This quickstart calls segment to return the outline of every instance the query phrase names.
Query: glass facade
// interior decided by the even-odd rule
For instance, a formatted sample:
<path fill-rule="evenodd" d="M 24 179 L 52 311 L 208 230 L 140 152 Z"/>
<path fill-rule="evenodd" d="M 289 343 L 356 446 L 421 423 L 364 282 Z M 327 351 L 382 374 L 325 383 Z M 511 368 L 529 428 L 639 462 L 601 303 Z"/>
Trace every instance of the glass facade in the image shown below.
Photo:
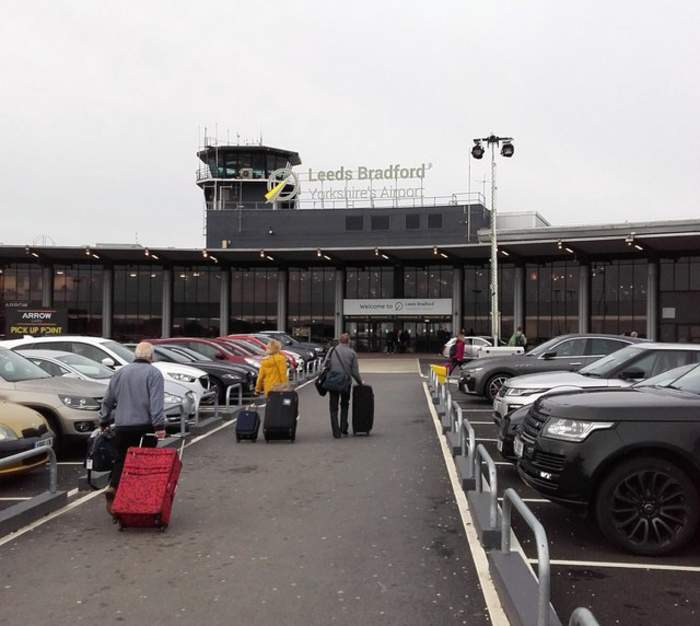
<path fill-rule="evenodd" d="M 452 298 L 453 292 L 453 268 L 444 266 L 428 266 L 426 267 L 405 267 L 403 270 L 403 297 L 408 298 Z"/>
<path fill-rule="evenodd" d="M 700 316 L 698 312 L 698 303 L 700 303 L 700 257 L 684 257 L 676 259 L 664 259 L 659 262 L 659 341 L 700 342 Z"/>
<path fill-rule="evenodd" d="M 293 335 L 300 338 L 321 341 L 327 341 L 333 338 L 335 330 L 335 268 L 324 268 L 288 269 L 288 307 L 287 330 Z"/>
<path fill-rule="evenodd" d="M 256 268 L 250 269 L 231 269 L 230 315 L 229 328 L 230 333 L 247 332 L 277 329 L 278 274 L 278 269 Z"/>
<path fill-rule="evenodd" d="M 218 336 L 220 332 L 220 309 L 221 281 L 226 275 L 218 267 L 204 266 L 195 266 L 191 267 L 175 266 L 173 270 L 173 321 L 172 336 Z"/>
<path fill-rule="evenodd" d="M 613 334 L 629 334 L 635 330 L 641 337 L 646 335 L 647 270 L 647 260 L 625 260 L 605 263 L 593 263 L 590 268 L 591 294 L 590 310 L 591 314 L 590 332 Z"/>
<path fill-rule="evenodd" d="M 360 299 L 391 298 L 395 297 L 394 280 L 394 269 L 390 267 L 381 267 L 353 268 L 351 267 L 346 269 L 346 274 L 345 297 L 349 299 Z"/>
<path fill-rule="evenodd" d="M 207 163 L 212 175 L 219 178 L 266 179 L 272 171 L 285 167 L 288 159 L 285 155 L 267 154 L 261 151 L 235 151 L 217 150 L 209 153 Z"/>
<path fill-rule="evenodd" d="M 463 287 L 463 330 L 467 336 L 491 335 L 490 309 L 490 273 L 489 266 L 466 266 L 464 270 Z M 499 280 L 499 308 L 501 312 L 501 332 L 504 337 L 509 337 L 513 331 L 514 299 L 513 295 L 514 283 L 514 269 L 512 265 L 499 264 L 498 270 Z"/>
<path fill-rule="evenodd" d="M 136 341 L 146 338 L 156 338 L 162 336 L 162 313 L 163 271 L 161 267 L 155 267 L 148 265 L 130 265 L 128 266 L 115 266 L 113 282 L 113 309 L 112 336 L 119 341 Z"/>
<path fill-rule="evenodd" d="M 6 326 L 6 318 L 5 313 L 6 307 L 12 303 L 25 303 L 33 307 L 41 306 L 42 300 L 42 268 L 38 265 L 18 263 L 11 264 L 0 264 L 0 337 L 4 337 Z"/>
<path fill-rule="evenodd" d="M 79 264 L 75 265 L 54 265 L 53 292 L 53 303 L 55 308 L 65 308 L 67 312 L 67 329 L 70 334 L 102 336 L 103 269 L 100 265 Z"/>
<path fill-rule="evenodd" d="M 579 268 L 576 262 L 559 261 L 537 264 L 526 264 L 526 287 L 525 308 L 526 324 L 525 331 L 529 344 L 536 344 L 555 336 L 578 331 L 578 302 Z"/>

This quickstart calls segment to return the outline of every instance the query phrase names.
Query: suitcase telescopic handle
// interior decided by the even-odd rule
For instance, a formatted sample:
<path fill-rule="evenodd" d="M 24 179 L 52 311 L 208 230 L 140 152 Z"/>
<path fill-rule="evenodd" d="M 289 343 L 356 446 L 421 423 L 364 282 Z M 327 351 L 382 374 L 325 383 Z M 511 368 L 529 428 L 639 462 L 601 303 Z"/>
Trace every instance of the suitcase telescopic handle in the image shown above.
<path fill-rule="evenodd" d="M 146 433 L 140 438 L 139 447 L 143 447 L 143 444 L 144 438 L 148 437 L 152 437 L 158 440 L 158 438 L 156 434 L 154 433 Z"/>

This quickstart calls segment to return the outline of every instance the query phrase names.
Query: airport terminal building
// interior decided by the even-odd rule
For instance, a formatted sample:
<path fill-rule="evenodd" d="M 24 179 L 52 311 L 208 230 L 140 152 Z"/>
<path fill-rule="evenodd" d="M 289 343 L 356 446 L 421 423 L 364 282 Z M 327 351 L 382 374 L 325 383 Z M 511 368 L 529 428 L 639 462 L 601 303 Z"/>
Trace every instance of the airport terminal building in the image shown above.
<path fill-rule="evenodd" d="M 428 198 L 423 195 L 421 165 L 360 170 L 297 171 L 302 161 L 297 153 L 264 146 L 206 146 L 197 153 L 201 165 L 196 175 L 206 205 L 206 248 L 146 248 L 136 245 L 46 246 L 0 245 L 0 334 L 4 333 L 13 309 L 25 307 L 64 310 L 69 332 L 134 340 L 147 337 L 187 335 L 216 336 L 234 332 L 281 328 L 299 336 L 330 340 L 343 329 L 351 333 L 360 351 L 381 351 L 388 331 L 405 332 L 412 352 L 435 352 L 449 335 L 461 328 L 469 334 L 490 334 L 489 273 L 490 212 L 480 194 Z M 565 332 L 631 333 L 663 341 L 700 341 L 700 220 L 613 224 L 566 227 L 552 226 L 537 213 L 499 214 L 499 278 L 501 334 L 508 337 L 519 324 L 533 343 Z M 314 185 L 310 199 L 301 199 L 297 188 Z M 362 185 L 352 186 L 363 173 Z"/>

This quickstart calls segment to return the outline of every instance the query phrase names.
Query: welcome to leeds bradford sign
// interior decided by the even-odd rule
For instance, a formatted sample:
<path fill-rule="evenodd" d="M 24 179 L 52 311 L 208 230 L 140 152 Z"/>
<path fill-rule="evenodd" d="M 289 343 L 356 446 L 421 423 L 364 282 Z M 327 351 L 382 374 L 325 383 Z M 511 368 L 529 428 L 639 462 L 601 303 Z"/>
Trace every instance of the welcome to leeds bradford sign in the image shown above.
<path fill-rule="evenodd" d="M 343 305 L 344 315 L 367 316 L 396 316 L 452 315 L 452 299 L 444 298 L 442 299 L 345 299 Z"/>

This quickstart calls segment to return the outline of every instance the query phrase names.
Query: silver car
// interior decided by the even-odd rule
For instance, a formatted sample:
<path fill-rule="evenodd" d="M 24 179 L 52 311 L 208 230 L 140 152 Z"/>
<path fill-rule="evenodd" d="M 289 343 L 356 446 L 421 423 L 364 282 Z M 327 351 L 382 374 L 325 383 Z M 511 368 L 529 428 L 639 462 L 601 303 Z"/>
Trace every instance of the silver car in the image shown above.
<path fill-rule="evenodd" d="M 567 371 L 553 371 L 513 377 L 505 381 L 493 402 L 494 418 L 498 424 L 506 415 L 519 408 L 533 403 L 539 398 L 547 393 L 606 387 L 624 387 L 687 364 L 700 362 L 700 344 L 644 343 L 638 343 L 618 350 L 584 367 L 577 372 Z"/>

